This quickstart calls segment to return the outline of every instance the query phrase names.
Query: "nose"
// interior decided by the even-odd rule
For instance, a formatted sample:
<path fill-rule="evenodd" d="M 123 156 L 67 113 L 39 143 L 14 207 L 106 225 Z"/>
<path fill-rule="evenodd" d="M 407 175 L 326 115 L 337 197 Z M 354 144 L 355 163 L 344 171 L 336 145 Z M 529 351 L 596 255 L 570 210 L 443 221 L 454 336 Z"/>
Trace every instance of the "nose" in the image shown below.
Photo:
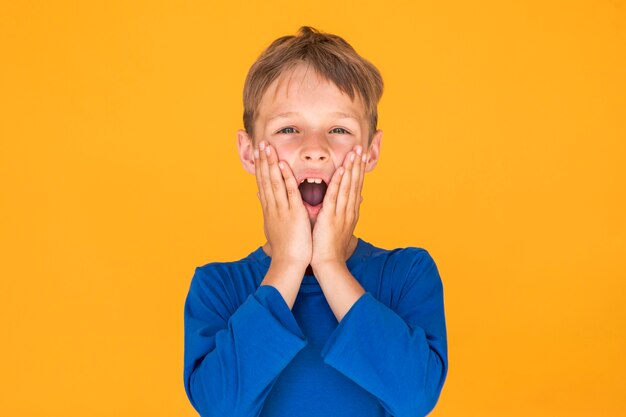
<path fill-rule="evenodd" d="M 329 158 L 329 148 L 327 140 L 323 134 L 315 133 L 310 133 L 304 137 L 300 152 L 300 156 L 303 161 L 312 162 L 326 162 Z"/>

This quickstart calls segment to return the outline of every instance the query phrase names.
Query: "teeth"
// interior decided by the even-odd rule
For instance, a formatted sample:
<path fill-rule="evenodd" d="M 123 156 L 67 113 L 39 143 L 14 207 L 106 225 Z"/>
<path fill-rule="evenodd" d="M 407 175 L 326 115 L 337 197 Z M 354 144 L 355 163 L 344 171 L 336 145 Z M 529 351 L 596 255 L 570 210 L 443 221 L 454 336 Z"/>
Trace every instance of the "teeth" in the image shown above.
<path fill-rule="evenodd" d="M 306 181 L 309 183 L 314 183 L 321 184 L 322 180 L 321 178 L 306 178 L 301 181 L 302 184 L 305 180 Z"/>

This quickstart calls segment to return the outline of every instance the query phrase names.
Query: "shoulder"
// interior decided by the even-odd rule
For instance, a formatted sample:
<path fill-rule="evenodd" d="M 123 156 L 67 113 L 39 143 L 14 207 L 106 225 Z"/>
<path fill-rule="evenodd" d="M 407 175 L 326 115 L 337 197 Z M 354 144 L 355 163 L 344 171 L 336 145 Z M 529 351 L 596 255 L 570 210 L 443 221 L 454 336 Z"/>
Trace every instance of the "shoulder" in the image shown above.
<path fill-rule="evenodd" d="M 381 299 L 387 300 L 392 305 L 410 294 L 434 292 L 439 292 L 443 290 L 442 283 L 437 266 L 430 252 L 426 248 L 412 246 L 387 249 L 373 247 L 367 260 L 366 269 L 375 274 L 378 288 L 376 292 L 380 294 Z"/>
<path fill-rule="evenodd" d="M 191 280 L 189 291 L 189 295 L 193 295 L 201 298 L 206 302 L 219 300 L 233 307 L 243 302 L 248 295 L 254 292 L 258 286 L 263 275 L 261 271 L 262 267 L 257 260 L 250 256 L 236 261 L 226 262 L 212 262 L 196 267 Z"/>
<path fill-rule="evenodd" d="M 388 273 L 390 270 L 396 274 L 408 273 L 412 272 L 414 274 L 425 270 L 436 269 L 436 265 L 434 260 L 429 251 L 421 247 L 401 247 L 390 249 L 384 249 L 372 246 L 370 260 L 377 263 L 383 264 Z"/>
<path fill-rule="evenodd" d="M 398 298 L 405 300 L 411 300 L 424 308 L 429 304 L 433 302 L 437 304 L 443 293 L 443 284 L 436 264 L 430 253 L 424 248 L 409 247 L 401 250 L 401 259 L 399 262 L 403 266 L 399 268 L 402 272 L 402 277 L 399 282 L 400 283 Z"/>
<path fill-rule="evenodd" d="M 197 276 L 201 279 L 215 279 L 224 278 L 241 273 L 249 269 L 255 261 L 249 257 L 238 260 L 225 262 L 223 261 L 210 262 L 196 267 L 194 278 Z"/>

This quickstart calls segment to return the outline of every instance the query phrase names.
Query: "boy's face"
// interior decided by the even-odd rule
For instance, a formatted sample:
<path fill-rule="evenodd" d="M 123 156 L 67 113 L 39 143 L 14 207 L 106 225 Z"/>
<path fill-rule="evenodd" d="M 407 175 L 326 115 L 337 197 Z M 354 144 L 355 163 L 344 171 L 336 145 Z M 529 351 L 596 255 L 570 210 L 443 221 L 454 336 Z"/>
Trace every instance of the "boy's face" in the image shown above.
<path fill-rule="evenodd" d="M 288 163 L 299 184 L 306 178 L 320 178 L 328 185 L 333 174 L 343 163 L 347 153 L 354 149 L 356 145 L 361 145 L 369 160 L 366 164 L 365 172 L 369 172 L 375 167 L 379 157 L 382 135 L 382 131 L 377 130 L 370 145 L 368 146 L 369 121 L 364 107 L 358 95 L 352 100 L 331 82 L 321 78 L 311 68 L 299 64 L 293 71 L 282 75 L 269 87 L 263 96 L 260 103 L 254 129 L 255 134 L 254 143 L 244 130 L 237 131 L 240 158 L 245 170 L 254 175 L 255 170 L 252 152 L 262 140 L 270 144 L 276 149 L 278 158 Z M 303 199 L 313 225 L 320 209 L 307 203 L 304 194 Z"/>

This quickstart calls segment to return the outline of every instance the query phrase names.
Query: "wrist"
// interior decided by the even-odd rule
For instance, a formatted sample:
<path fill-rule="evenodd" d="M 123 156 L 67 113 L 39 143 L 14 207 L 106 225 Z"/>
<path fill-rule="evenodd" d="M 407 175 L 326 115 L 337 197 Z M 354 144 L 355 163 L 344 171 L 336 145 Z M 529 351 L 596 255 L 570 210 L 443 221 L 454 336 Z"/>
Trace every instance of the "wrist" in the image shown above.
<path fill-rule="evenodd" d="M 305 271 L 309 264 L 306 262 L 299 260 L 288 259 L 280 258 L 272 258 L 270 263 L 269 270 L 283 274 L 297 274 L 301 273 L 303 276 Z"/>
<path fill-rule="evenodd" d="M 313 262 L 311 263 L 311 267 L 313 271 L 316 276 L 322 276 L 329 272 L 335 272 L 339 270 L 348 270 L 347 265 L 345 261 L 340 260 L 336 259 L 330 260 L 325 260 Z"/>
<path fill-rule="evenodd" d="M 326 251 L 326 253 L 321 254 L 317 254 L 318 256 L 314 253 L 311 260 L 310 264 L 313 269 L 318 268 L 332 268 L 339 265 L 345 265 L 347 258 L 343 253 L 333 253 L 330 251 Z"/>
<path fill-rule="evenodd" d="M 293 307 L 306 267 L 294 262 L 285 262 L 274 260 L 272 260 L 261 285 L 270 285 L 277 289 L 290 309 Z"/>

